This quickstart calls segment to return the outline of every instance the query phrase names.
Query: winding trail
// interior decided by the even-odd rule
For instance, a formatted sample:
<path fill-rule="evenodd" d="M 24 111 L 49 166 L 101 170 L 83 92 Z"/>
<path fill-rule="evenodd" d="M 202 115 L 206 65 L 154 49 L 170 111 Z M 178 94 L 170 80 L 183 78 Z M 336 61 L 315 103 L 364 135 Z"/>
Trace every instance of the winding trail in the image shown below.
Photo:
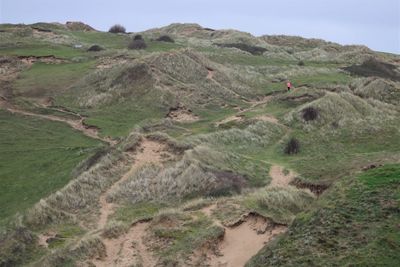
<path fill-rule="evenodd" d="M 295 178 L 295 173 L 289 170 L 287 174 L 285 174 L 284 169 L 284 167 L 277 165 L 272 165 L 270 169 L 270 170 L 269 174 L 272 180 L 268 187 L 285 187 L 290 186 L 290 182 Z"/>
<path fill-rule="evenodd" d="M 140 222 L 133 225 L 128 231 L 128 233 L 124 234 L 117 238 L 110 239 L 106 238 L 102 240 L 106 249 L 106 255 L 104 259 L 97 259 L 92 262 L 98 267 L 115 266 L 119 266 L 126 267 L 131 266 L 135 262 L 140 262 L 144 266 L 154 266 L 156 262 L 150 251 L 149 252 L 143 240 L 148 223 L 144 222 Z M 101 195 L 99 199 L 100 207 L 99 211 L 100 213 L 97 230 L 101 230 L 106 226 L 108 218 L 111 214 L 113 214 L 117 205 L 114 203 L 107 202 L 107 196 L 119 187 L 121 183 L 122 183 L 128 179 L 142 166 L 149 163 L 162 164 L 162 153 L 165 153 L 166 149 L 166 145 L 145 139 L 141 143 L 133 157 L 134 161 L 130 169 L 116 182 Z"/>
<path fill-rule="evenodd" d="M 115 204 L 107 202 L 107 198 L 108 194 L 116 189 L 119 185 L 125 181 L 134 174 L 137 169 L 145 164 L 150 163 L 161 163 L 162 160 L 160 151 L 166 150 L 166 146 L 158 142 L 147 140 L 143 140 L 139 147 L 138 151 L 134 156 L 134 161 L 130 169 L 116 182 L 106 191 L 101 195 L 99 200 L 100 206 L 100 213 L 99 220 L 97 228 L 102 229 L 106 224 L 108 216 L 114 212 L 115 208 Z"/>
<path fill-rule="evenodd" d="M 219 220 L 212 218 L 214 224 L 224 228 L 224 233 L 223 240 L 218 245 L 218 255 L 209 252 L 209 266 L 216 267 L 243 267 L 245 263 L 277 235 L 286 231 L 288 227 L 281 225 L 275 225 L 271 223 L 266 219 L 260 216 L 252 215 L 248 215 L 241 224 L 233 227 L 225 227 Z M 200 210 L 210 218 L 213 211 L 218 207 L 215 203 Z"/>
<path fill-rule="evenodd" d="M 13 106 L 9 103 L 4 100 L 0 101 L 0 107 L 14 114 L 18 114 L 28 116 L 35 117 L 52 121 L 61 122 L 68 124 L 72 128 L 81 132 L 85 135 L 92 138 L 100 140 L 114 146 L 117 142 L 111 138 L 107 137 L 100 137 L 98 131 L 95 127 L 91 127 L 84 124 L 84 120 L 82 117 L 78 120 L 69 119 L 56 116 L 52 115 L 39 114 L 23 110 Z"/>
<path fill-rule="evenodd" d="M 246 101 L 246 102 L 251 104 L 250 107 L 244 109 L 240 111 L 233 115 L 227 117 L 220 121 L 215 123 L 216 126 L 227 123 L 228 122 L 234 121 L 238 121 L 242 120 L 244 116 L 243 114 L 255 108 L 260 105 L 262 105 L 267 103 L 271 100 L 272 96 L 267 96 L 262 99 L 258 101 Z M 279 124 L 278 120 L 274 117 L 270 115 L 262 115 L 255 118 L 258 119 L 263 120 L 267 120 L 271 122 Z"/>

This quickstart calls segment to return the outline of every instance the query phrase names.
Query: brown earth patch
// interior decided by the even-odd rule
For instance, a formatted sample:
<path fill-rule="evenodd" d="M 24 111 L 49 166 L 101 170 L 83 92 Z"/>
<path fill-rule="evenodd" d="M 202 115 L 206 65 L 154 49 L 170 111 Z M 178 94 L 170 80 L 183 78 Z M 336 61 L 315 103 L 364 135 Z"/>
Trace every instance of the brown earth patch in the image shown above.
<path fill-rule="evenodd" d="M 181 105 L 176 106 L 178 107 L 171 107 L 166 117 L 178 122 L 193 122 L 199 120 L 199 118 L 197 115 L 193 114 L 192 110 L 189 109 Z"/>
<path fill-rule="evenodd" d="M 329 188 L 329 185 L 325 184 L 316 184 L 298 179 L 299 178 L 296 178 L 289 184 L 294 186 L 297 188 L 303 189 L 307 189 L 317 196 L 320 196 L 325 190 Z"/>
<path fill-rule="evenodd" d="M 249 215 L 245 221 L 237 226 L 225 228 L 224 236 L 218 247 L 218 255 L 210 255 L 209 265 L 212 266 L 241 267 L 264 246 L 276 236 L 286 231 L 288 227 L 270 223 L 263 217 L 255 215 Z"/>
<path fill-rule="evenodd" d="M 283 166 L 273 165 L 270 170 L 269 174 L 272 180 L 268 187 L 288 187 L 294 178 L 296 174 L 289 170 L 287 174 L 285 174 Z"/>

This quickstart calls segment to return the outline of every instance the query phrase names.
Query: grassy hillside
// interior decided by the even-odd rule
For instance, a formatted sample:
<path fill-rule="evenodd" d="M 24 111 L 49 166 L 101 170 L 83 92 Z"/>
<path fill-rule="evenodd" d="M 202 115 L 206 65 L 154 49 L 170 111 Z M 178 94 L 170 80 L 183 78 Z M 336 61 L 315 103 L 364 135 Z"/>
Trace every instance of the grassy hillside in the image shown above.
<path fill-rule="evenodd" d="M 245 237 L 264 239 L 246 261 L 264 246 L 267 239 L 271 241 L 249 262 L 248 266 L 339 266 L 348 265 L 395 266 L 398 261 L 398 184 L 400 153 L 400 77 L 399 56 L 374 52 L 363 46 L 343 46 L 321 40 L 287 36 L 255 36 L 234 30 L 213 30 L 194 24 L 175 24 L 138 33 L 119 33 L 99 32 L 84 24 L 75 22 L 67 24 L 0 25 L 0 184 L 0 266 L 26 265 L 31 266 L 156 265 L 167 266 L 212 265 L 225 260 L 224 255 L 237 255 L 250 250 L 224 251 L 241 242 L 228 242 L 236 232 L 246 231 Z M 136 41 L 147 44 L 139 49 L 130 49 Z M 365 172 L 359 171 L 370 165 L 381 166 Z M 294 87 L 289 93 L 285 85 L 289 79 Z M 94 45 L 100 46 L 100 51 L 87 51 Z"/>
<path fill-rule="evenodd" d="M 7 112 L 0 111 L 0 134 L 1 138 L 0 147 L 1 153 L 0 157 L 1 165 L 0 171 L 1 183 L 0 201 L 2 208 L 0 212 L 0 221 L 2 222 L 8 217 L 18 212 L 23 212 L 41 199 L 58 190 L 64 186 L 71 178 L 72 170 L 76 168 L 78 164 L 89 156 L 93 155 L 100 147 L 101 143 L 84 136 L 68 127 L 62 123 L 56 122 L 51 122 L 41 119 L 37 119 L 25 116 L 13 115 Z"/>
<path fill-rule="evenodd" d="M 246 266 L 341 266 L 345 265 L 358 266 L 395 266 L 399 263 L 400 235 L 398 229 L 400 221 L 399 211 L 400 203 L 400 164 L 393 164 L 367 171 L 351 177 L 345 177 L 330 190 L 318 203 L 313 211 L 300 214 L 294 222 L 288 233 L 258 253 Z"/>

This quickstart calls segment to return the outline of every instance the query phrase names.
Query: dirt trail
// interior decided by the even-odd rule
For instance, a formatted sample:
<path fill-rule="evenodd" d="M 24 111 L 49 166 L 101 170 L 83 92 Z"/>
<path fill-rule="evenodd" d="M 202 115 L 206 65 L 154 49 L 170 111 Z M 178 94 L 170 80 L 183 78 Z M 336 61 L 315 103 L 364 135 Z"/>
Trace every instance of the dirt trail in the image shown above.
<path fill-rule="evenodd" d="M 277 235 L 286 231 L 288 227 L 280 225 L 273 225 L 266 219 L 260 216 L 252 215 L 248 215 L 242 224 L 232 227 L 225 227 L 219 220 L 213 219 L 214 223 L 224 228 L 225 230 L 223 239 L 218 247 L 219 255 L 217 256 L 213 254 L 209 255 L 210 260 L 208 264 L 213 267 L 215 266 L 234 267 L 241 267 L 263 247 Z M 200 210 L 205 214 L 210 217 L 217 206 L 215 203 Z"/>
<path fill-rule="evenodd" d="M 295 173 L 289 170 L 287 174 L 284 173 L 284 167 L 277 165 L 272 165 L 269 174 L 272 180 L 268 187 L 287 187 L 293 179 L 295 177 Z"/>
<path fill-rule="evenodd" d="M 40 118 L 53 121 L 62 122 L 67 124 L 71 127 L 81 132 L 85 135 L 92 138 L 97 139 L 110 144 L 111 145 L 115 145 L 116 141 L 110 138 L 106 137 L 104 138 L 99 136 L 98 131 L 96 128 L 88 126 L 84 124 L 84 119 L 82 118 L 78 120 L 74 120 L 60 117 L 52 115 L 39 114 L 26 111 L 19 109 L 4 101 L 1 101 L 0 107 L 5 109 L 14 114 L 14 113 L 29 116 Z"/>
<path fill-rule="evenodd" d="M 260 105 L 266 104 L 267 103 L 271 100 L 272 96 L 267 96 L 262 99 L 257 101 L 248 101 L 246 102 L 252 104 L 248 108 L 241 110 L 235 114 L 224 119 L 218 122 L 216 122 L 216 126 L 227 123 L 227 122 L 244 120 L 243 119 L 244 117 L 244 113 L 249 111 Z M 271 115 L 262 115 L 255 118 L 261 120 L 266 120 L 270 122 L 279 124 L 278 120 L 274 117 Z"/>
<path fill-rule="evenodd" d="M 207 67 L 208 74 L 207 75 L 207 79 L 211 79 L 209 80 L 213 79 L 214 73 L 214 71 L 208 68 Z"/>
<path fill-rule="evenodd" d="M 127 172 L 115 183 L 105 192 L 100 196 L 100 215 L 97 229 L 105 228 L 104 227 L 106 224 L 108 216 L 114 212 L 115 204 L 107 202 L 106 198 L 108 194 L 116 189 L 121 183 L 125 181 L 141 166 L 147 163 L 161 163 L 162 160 L 160 151 L 166 150 L 165 145 L 160 143 L 148 140 L 144 140 L 140 145 L 137 153 L 134 157 L 134 161 L 129 171 Z"/>
<path fill-rule="evenodd" d="M 146 247 L 143 241 L 148 223 L 144 222 L 136 224 L 129 229 L 128 233 L 113 239 L 104 239 L 102 240 L 106 248 L 106 257 L 100 260 L 98 259 L 93 262 L 97 266 L 131 266 L 134 262 L 142 264 L 141 266 L 154 266 L 156 262 L 151 253 Z M 128 179 L 137 169 L 145 164 L 150 163 L 161 164 L 163 160 L 162 153 L 167 150 L 165 145 L 154 141 L 144 140 L 140 145 L 135 155 L 133 164 L 128 172 L 127 172 L 105 192 L 100 197 L 100 215 L 97 229 L 99 230 L 103 229 L 106 225 L 108 217 L 115 211 L 116 204 L 107 202 L 107 195 L 116 189 L 120 184 Z"/>
<path fill-rule="evenodd" d="M 117 266 L 121 267 L 138 266 L 144 266 L 148 267 L 156 265 L 156 261 L 149 250 L 147 248 L 144 242 L 144 239 L 148 225 L 149 223 L 144 222 L 140 222 L 131 227 L 129 231 L 125 234 L 115 239 L 107 239 L 103 240 L 107 250 L 107 257 L 102 260 L 95 260 L 93 263 L 98 267 L 103 267 Z"/>

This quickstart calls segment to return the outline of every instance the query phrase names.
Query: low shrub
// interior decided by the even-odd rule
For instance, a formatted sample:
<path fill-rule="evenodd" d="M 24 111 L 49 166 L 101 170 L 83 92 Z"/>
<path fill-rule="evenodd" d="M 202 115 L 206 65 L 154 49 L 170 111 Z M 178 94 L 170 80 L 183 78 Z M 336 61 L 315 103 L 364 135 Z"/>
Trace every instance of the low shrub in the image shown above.
<path fill-rule="evenodd" d="M 104 50 L 104 48 L 98 45 L 91 45 L 93 46 L 89 47 L 87 51 L 92 52 L 96 52 Z"/>
<path fill-rule="evenodd" d="M 125 33 L 126 31 L 125 27 L 119 24 L 116 24 L 112 26 L 109 30 L 110 33 Z"/>
<path fill-rule="evenodd" d="M 298 66 L 304 66 L 305 65 L 304 60 L 303 62 L 302 60 L 298 62 Z"/>
<path fill-rule="evenodd" d="M 136 35 L 132 41 L 128 44 L 128 48 L 131 49 L 139 50 L 142 49 L 146 49 L 147 47 L 147 45 L 143 39 L 139 39 L 142 38 L 140 37 L 142 36 L 138 35 Z M 140 36 L 139 38 L 138 36 Z"/>
<path fill-rule="evenodd" d="M 287 144 L 284 150 L 285 154 L 291 155 L 292 154 L 297 154 L 300 150 L 300 145 L 299 141 L 295 138 L 291 138 Z"/>
<path fill-rule="evenodd" d="M 133 40 L 144 40 L 142 36 L 143 35 L 137 34 L 139 35 L 135 35 L 133 38 Z"/>
<path fill-rule="evenodd" d="M 307 107 L 302 110 L 302 116 L 305 121 L 311 121 L 317 119 L 318 115 L 318 110 L 313 107 Z"/>
<path fill-rule="evenodd" d="M 164 35 L 160 36 L 160 37 L 155 40 L 157 41 L 168 42 L 172 43 L 176 42 L 169 36 L 167 35 Z"/>

